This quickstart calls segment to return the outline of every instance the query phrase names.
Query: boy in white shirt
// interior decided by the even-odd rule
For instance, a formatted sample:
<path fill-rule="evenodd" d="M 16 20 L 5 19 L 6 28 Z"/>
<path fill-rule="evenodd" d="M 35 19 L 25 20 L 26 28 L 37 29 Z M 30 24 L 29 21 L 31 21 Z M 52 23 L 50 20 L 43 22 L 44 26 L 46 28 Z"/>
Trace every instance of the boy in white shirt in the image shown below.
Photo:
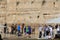
<path fill-rule="evenodd" d="M 42 36 L 42 26 L 39 26 L 39 38 L 43 37 Z"/>
<path fill-rule="evenodd" d="M 52 34 L 53 30 L 51 26 L 50 25 L 48 26 L 50 30 L 50 34 L 52 37 Z"/>

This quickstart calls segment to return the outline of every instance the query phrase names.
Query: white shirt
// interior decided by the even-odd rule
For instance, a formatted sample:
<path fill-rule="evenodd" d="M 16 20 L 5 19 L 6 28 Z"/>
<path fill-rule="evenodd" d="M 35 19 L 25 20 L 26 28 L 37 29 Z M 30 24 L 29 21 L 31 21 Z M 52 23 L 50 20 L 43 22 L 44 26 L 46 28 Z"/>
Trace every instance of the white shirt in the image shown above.
<path fill-rule="evenodd" d="M 52 27 L 49 27 L 50 31 L 52 32 L 53 31 Z"/>
<path fill-rule="evenodd" d="M 57 31 L 59 31 L 60 30 L 58 25 Z"/>
<path fill-rule="evenodd" d="M 39 31 L 42 31 L 42 27 L 39 27 Z"/>

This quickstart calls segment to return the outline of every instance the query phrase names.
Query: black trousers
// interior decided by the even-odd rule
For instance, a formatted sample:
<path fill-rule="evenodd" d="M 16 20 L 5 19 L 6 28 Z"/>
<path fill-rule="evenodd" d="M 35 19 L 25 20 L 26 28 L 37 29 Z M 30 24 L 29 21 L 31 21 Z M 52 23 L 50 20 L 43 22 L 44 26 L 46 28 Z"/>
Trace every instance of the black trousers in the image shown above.
<path fill-rule="evenodd" d="M 6 29 L 4 29 L 4 33 L 6 33 Z"/>
<path fill-rule="evenodd" d="M 21 36 L 20 30 L 18 30 L 18 36 Z"/>
<path fill-rule="evenodd" d="M 46 35 L 49 35 L 50 31 L 46 31 Z"/>
<path fill-rule="evenodd" d="M 40 30 L 39 34 L 39 38 L 43 37 L 42 36 L 42 32 Z"/>
<path fill-rule="evenodd" d="M 11 33 L 12 34 L 14 34 L 14 30 L 12 28 Z"/>

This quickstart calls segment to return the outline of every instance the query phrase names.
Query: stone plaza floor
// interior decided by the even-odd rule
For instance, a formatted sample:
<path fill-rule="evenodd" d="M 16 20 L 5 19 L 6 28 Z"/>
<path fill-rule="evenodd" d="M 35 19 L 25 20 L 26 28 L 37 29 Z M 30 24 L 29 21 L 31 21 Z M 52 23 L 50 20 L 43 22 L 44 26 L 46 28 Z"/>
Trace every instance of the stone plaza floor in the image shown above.
<path fill-rule="evenodd" d="M 38 38 L 39 35 L 36 30 L 36 33 L 31 35 L 31 38 L 26 38 L 26 36 L 24 34 L 21 36 L 19 38 L 17 34 L 7 34 L 1 33 L 3 40 L 44 40 L 42 39 L 46 40 L 45 39 L 44 37 L 40 38 Z M 54 32 L 56 31 L 55 29 Z M 56 33 L 55 32 L 55 34 L 56 34 Z M 59 40 L 60 40 L 60 39 L 59 38 Z"/>
<path fill-rule="evenodd" d="M 13 34 L 1 34 L 3 39 L 4 40 L 60 40 L 60 39 L 50 39 L 38 38 L 34 38 L 33 34 L 31 38 L 27 38 L 24 36 L 20 36 L 18 37 L 17 35 Z"/>

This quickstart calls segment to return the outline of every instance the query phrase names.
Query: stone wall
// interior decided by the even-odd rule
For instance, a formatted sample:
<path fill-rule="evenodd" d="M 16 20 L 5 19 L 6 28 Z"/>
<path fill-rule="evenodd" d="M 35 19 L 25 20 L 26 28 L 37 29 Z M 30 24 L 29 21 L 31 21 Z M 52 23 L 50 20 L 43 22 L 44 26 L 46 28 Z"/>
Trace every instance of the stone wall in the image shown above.
<path fill-rule="evenodd" d="M 48 19 L 53 19 L 54 18 L 60 17 L 60 0 L 6 0 L 5 1 L 3 0 L 0 2 L 1 4 L 0 5 L 3 5 L 4 8 L 2 8 L 2 9 L 0 8 L 1 9 L 0 12 L 2 16 L 2 18 L 0 19 L 0 23 L 5 23 L 5 20 L 7 23 L 45 23 Z M 5 19 L 6 19 L 6 20 Z"/>

